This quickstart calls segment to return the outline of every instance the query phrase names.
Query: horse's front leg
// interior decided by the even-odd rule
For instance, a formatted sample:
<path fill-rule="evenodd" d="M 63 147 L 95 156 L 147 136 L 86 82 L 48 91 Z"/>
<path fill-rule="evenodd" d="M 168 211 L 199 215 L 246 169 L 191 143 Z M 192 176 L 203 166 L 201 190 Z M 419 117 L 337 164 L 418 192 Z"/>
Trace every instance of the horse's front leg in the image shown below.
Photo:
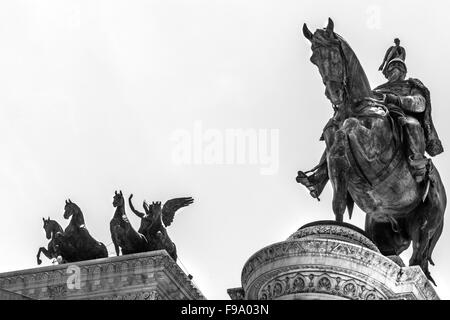
<path fill-rule="evenodd" d="M 350 167 L 346 154 L 347 150 L 347 136 L 345 131 L 342 129 L 335 132 L 334 142 L 328 153 L 328 173 L 333 189 L 333 197 L 332 206 L 336 221 L 343 222 L 343 217 L 347 203 L 348 178 L 348 174 Z"/>
<path fill-rule="evenodd" d="M 334 136 L 336 131 L 338 127 L 338 124 L 334 118 L 331 118 L 328 122 L 322 134 L 321 140 L 324 140 L 326 144 L 326 149 L 323 153 L 318 165 L 312 169 L 308 171 L 298 171 L 296 179 L 297 182 L 302 184 L 310 191 L 310 195 L 314 198 L 316 198 L 320 201 L 319 197 L 323 190 L 329 179 L 327 157 L 328 159 L 328 151 L 334 142 Z"/>
<path fill-rule="evenodd" d="M 40 247 L 38 250 L 36 257 L 37 257 L 37 263 L 39 266 L 42 262 L 41 258 L 40 260 L 40 255 L 43 249 L 44 251 L 45 249 L 44 247 Z"/>
<path fill-rule="evenodd" d="M 319 197 L 329 179 L 328 177 L 327 158 L 327 154 L 325 150 L 318 165 L 312 169 L 308 171 L 304 172 L 299 170 L 296 179 L 297 182 L 303 185 L 310 191 L 310 195 L 314 198 L 318 199 L 320 201 Z"/>
<path fill-rule="evenodd" d="M 42 253 L 49 259 L 53 258 L 52 257 L 52 255 L 51 255 L 49 250 L 48 250 L 44 247 L 40 247 L 37 254 L 37 263 L 39 266 L 42 262 L 42 260 L 40 258 L 40 254 Z"/>

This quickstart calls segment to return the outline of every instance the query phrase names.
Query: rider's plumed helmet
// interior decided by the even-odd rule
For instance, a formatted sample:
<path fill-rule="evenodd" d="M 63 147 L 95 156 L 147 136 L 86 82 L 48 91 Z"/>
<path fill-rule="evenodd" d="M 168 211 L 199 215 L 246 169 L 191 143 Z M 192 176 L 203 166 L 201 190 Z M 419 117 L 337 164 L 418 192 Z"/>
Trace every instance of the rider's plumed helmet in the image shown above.
<path fill-rule="evenodd" d="M 387 65 L 384 72 L 385 74 L 386 75 L 388 71 L 389 71 L 394 67 L 399 67 L 401 68 L 403 72 L 407 73 L 407 68 L 405 63 L 402 59 L 398 58 L 393 58 L 395 59 L 390 60 Z"/>

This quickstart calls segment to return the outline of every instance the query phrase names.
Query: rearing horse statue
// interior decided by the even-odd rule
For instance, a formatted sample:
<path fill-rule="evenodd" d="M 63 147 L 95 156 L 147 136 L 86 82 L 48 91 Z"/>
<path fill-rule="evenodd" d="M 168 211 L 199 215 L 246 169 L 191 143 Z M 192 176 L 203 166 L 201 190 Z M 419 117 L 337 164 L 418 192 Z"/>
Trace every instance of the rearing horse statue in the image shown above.
<path fill-rule="evenodd" d="M 71 218 L 69 225 L 66 228 L 63 234 L 55 238 L 63 245 L 71 248 L 69 258 L 63 257 L 68 262 L 74 262 L 108 257 L 108 252 L 106 246 L 92 237 L 86 228 L 83 213 L 79 207 L 69 199 L 68 202 L 66 199 L 63 215 L 65 219 Z"/>
<path fill-rule="evenodd" d="M 57 259 L 61 254 L 61 249 L 58 244 L 56 239 L 59 235 L 63 233 L 63 229 L 56 220 L 51 220 L 49 216 L 48 219 L 43 218 L 43 227 L 46 233 L 46 237 L 49 241 L 47 248 L 43 247 L 40 247 L 37 254 L 37 262 L 39 266 L 43 262 L 40 258 L 40 254 L 42 253 L 49 259 Z"/>
<path fill-rule="evenodd" d="M 352 49 L 344 39 L 334 32 L 334 22 L 329 18 L 327 28 L 315 30 L 314 35 L 304 24 L 302 33 L 312 44 L 312 53 L 311 62 L 317 66 L 326 89 L 324 93 L 334 106 L 335 114 L 325 127 L 322 136 L 326 144 L 326 150 L 322 158 L 321 164 L 326 163 L 326 173 L 331 182 L 333 190 L 332 208 L 337 221 L 343 221 L 343 215 L 347 206 L 351 218 L 354 202 L 366 213 L 366 231 L 384 255 L 398 255 L 409 247 L 413 242 L 413 252 L 409 265 L 419 265 L 430 280 L 434 283 L 428 268 L 428 263 L 433 263 L 431 256 L 435 245 L 442 232 L 444 212 L 446 207 L 446 196 L 444 187 L 437 169 L 431 164 L 426 181 L 416 182 L 410 170 L 401 138 L 401 129 L 392 118 L 384 102 L 376 99 L 361 65 Z M 303 179 L 307 176 L 300 171 L 296 181 Z"/>

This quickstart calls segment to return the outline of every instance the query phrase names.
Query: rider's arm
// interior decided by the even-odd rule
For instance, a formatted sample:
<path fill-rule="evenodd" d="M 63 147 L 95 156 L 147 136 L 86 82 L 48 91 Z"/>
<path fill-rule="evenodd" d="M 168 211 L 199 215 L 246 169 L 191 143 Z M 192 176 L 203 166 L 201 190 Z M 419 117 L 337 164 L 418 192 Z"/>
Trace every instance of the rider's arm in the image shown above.
<path fill-rule="evenodd" d="M 421 95 L 419 91 L 415 90 L 413 90 L 411 95 L 405 96 L 401 96 L 400 99 L 401 103 L 401 107 L 405 110 L 410 112 L 419 113 L 425 111 L 426 105 L 426 98 Z"/>

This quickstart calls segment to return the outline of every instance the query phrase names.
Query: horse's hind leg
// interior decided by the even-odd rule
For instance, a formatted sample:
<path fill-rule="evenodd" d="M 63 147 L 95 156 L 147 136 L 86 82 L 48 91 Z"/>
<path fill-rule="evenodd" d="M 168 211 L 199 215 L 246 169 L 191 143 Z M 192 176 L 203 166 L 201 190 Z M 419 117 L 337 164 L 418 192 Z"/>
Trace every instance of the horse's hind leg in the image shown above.
<path fill-rule="evenodd" d="M 310 195 L 314 198 L 318 199 L 320 201 L 319 197 L 329 179 L 328 177 L 327 156 L 326 150 L 322 156 L 318 165 L 312 169 L 308 171 L 304 172 L 299 170 L 296 179 L 297 182 L 302 184 L 310 191 Z"/>
<path fill-rule="evenodd" d="M 377 221 L 370 215 L 366 215 L 365 229 L 371 240 L 375 243 L 382 254 L 388 256 L 399 255 L 410 246 L 411 240 L 408 234 L 406 218 L 397 218 L 395 228 L 392 222 L 388 221 Z"/>

